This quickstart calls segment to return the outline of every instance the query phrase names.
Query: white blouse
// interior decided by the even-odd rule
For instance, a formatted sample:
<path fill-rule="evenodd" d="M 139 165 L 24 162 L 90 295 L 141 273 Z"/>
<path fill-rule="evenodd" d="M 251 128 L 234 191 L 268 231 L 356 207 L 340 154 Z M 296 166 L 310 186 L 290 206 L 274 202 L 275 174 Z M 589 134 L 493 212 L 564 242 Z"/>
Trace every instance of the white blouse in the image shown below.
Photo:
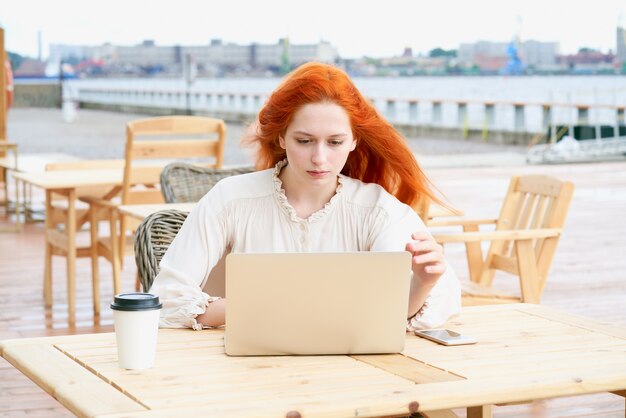
<path fill-rule="evenodd" d="M 324 207 L 305 219 L 299 218 L 287 199 L 278 175 L 286 163 L 278 162 L 276 168 L 226 178 L 217 183 L 192 210 L 160 263 L 160 271 L 149 291 L 160 297 L 163 304 L 160 327 L 202 329 L 195 316 L 205 312 L 207 304 L 217 299 L 201 291 L 210 272 L 223 255 L 229 252 L 335 252 L 362 251 L 403 251 L 413 232 L 426 230 L 424 223 L 408 205 L 403 204 L 377 184 L 369 184 L 341 175 L 336 193 Z M 423 308 L 407 322 L 407 330 L 438 326 L 460 311 L 460 283 L 448 264 L 446 271 L 432 290 Z"/>

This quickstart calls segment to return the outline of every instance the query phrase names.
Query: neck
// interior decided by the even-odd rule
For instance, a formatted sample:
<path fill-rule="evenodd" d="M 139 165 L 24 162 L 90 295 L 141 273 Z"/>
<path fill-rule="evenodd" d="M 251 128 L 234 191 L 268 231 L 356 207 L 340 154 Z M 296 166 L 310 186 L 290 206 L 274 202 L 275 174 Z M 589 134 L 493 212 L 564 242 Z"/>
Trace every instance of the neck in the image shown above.
<path fill-rule="evenodd" d="M 294 209 L 299 217 L 303 219 L 307 218 L 312 214 L 322 209 L 329 201 L 335 195 L 338 183 L 338 180 L 328 185 L 317 187 L 312 187 L 309 185 L 304 185 L 299 182 L 292 176 L 288 165 L 281 170 L 279 177 L 282 183 L 285 194 L 289 203 Z"/>

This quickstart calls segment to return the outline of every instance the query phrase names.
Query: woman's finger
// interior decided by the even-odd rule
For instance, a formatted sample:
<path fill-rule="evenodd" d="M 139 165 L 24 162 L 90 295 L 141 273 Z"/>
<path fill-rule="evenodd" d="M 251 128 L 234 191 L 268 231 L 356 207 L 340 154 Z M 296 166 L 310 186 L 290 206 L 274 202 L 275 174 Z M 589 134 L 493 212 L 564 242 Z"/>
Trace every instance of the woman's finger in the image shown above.
<path fill-rule="evenodd" d="M 434 252 L 443 253 L 442 246 L 437 243 L 433 241 L 422 241 L 418 242 L 414 242 L 407 245 L 407 250 L 414 253 Z"/>
<path fill-rule="evenodd" d="M 446 268 L 444 263 L 440 263 L 442 264 L 435 264 L 429 265 L 424 267 L 424 271 L 429 274 L 442 274 L 444 273 Z"/>
<path fill-rule="evenodd" d="M 419 265 L 429 263 L 439 263 L 443 262 L 443 259 L 441 255 L 437 253 L 433 252 L 428 252 L 430 253 L 419 254 L 421 255 L 416 255 L 412 258 L 414 263 Z"/>

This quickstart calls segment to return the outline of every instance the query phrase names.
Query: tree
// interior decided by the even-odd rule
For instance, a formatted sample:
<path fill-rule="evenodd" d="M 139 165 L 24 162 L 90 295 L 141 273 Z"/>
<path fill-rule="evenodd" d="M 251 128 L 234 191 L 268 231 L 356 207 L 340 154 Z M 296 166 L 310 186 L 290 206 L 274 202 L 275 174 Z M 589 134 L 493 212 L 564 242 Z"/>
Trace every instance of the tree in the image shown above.
<path fill-rule="evenodd" d="M 457 51 L 455 50 L 446 50 L 438 47 L 434 49 L 433 49 L 429 52 L 428 56 L 432 58 L 441 57 L 449 57 L 453 58 L 457 56 Z"/>
<path fill-rule="evenodd" d="M 20 67 L 21 63 L 26 58 L 16 53 L 11 52 L 7 51 L 7 52 L 11 66 L 14 70 Z"/>

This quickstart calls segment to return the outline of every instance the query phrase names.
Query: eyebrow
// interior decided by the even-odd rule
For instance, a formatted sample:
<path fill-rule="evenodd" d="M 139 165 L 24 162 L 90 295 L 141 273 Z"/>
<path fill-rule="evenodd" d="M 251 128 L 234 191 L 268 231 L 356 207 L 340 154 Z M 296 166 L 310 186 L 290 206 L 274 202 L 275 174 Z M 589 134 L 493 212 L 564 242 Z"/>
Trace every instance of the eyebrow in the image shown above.
<path fill-rule="evenodd" d="M 316 136 L 305 131 L 294 131 L 293 134 L 297 134 L 310 137 L 315 138 Z M 345 137 L 349 136 L 345 133 L 339 133 L 335 134 L 329 135 L 329 138 Z"/>

